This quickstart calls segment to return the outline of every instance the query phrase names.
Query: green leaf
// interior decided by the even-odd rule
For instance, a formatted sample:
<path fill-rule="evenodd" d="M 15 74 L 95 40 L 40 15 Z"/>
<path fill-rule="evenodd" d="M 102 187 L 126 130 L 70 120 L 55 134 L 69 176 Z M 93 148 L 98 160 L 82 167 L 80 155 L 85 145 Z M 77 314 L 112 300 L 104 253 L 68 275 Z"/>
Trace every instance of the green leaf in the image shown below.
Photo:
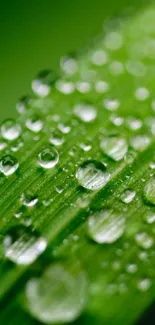
<path fill-rule="evenodd" d="M 155 217 L 154 198 L 155 184 L 154 180 L 155 160 L 154 145 L 155 127 L 154 72 L 155 38 L 154 7 L 153 5 L 126 21 L 122 20 L 114 27 L 105 25 L 103 34 L 87 52 L 77 58 L 64 58 L 61 63 L 63 72 L 59 78 L 51 73 L 43 73 L 31 83 L 36 94 L 34 98 L 21 100 L 16 107 L 21 114 L 16 122 L 8 121 L 1 124 L 1 144 L 0 177 L 1 193 L 0 202 L 1 220 L 0 224 L 1 236 L 1 284 L 0 288 L 1 306 L 1 323 L 32 325 L 43 319 L 42 303 L 48 306 L 55 304 L 55 309 L 62 308 L 61 302 L 73 307 L 72 314 L 76 315 L 74 324 L 132 324 L 154 300 L 154 247 Z M 32 283 L 31 289 L 41 290 L 38 296 L 38 316 L 29 295 L 25 294 L 25 287 Z M 76 297 L 77 285 L 81 290 L 84 303 L 77 311 L 78 300 L 82 299 L 79 292 Z M 47 287 L 56 288 L 56 296 Z M 67 280 L 72 277 L 79 280 L 72 282 Z M 67 321 L 67 316 L 63 316 L 61 322 Z M 64 287 L 72 289 L 66 294 Z M 50 307 L 50 311 L 54 319 L 53 313 L 54 307 Z M 15 243 L 11 247 L 10 239 Z M 61 283 L 57 272 L 61 274 Z M 34 291 L 34 302 L 37 300 Z"/>

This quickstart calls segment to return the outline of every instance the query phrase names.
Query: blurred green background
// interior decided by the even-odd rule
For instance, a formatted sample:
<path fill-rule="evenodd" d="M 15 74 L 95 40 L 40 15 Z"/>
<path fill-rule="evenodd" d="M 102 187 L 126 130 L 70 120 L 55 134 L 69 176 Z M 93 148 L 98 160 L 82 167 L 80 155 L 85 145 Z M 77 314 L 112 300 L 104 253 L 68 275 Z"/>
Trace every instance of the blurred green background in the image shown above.
<path fill-rule="evenodd" d="M 0 120 L 9 117 L 15 117 L 17 113 L 15 107 L 17 99 L 24 95 L 31 93 L 31 81 L 38 71 L 45 69 L 58 69 L 60 57 L 65 54 L 82 48 L 97 34 L 101 31 L 103 21 L 109 17 L 119 16 L 127 6 L 128 12 L 146 3 L 142 0 L 111 0 L 107 1 L 103 0 L 42 0 L 13 0 L 9 0 L 0 4 L 0 37 L 1 41 L 0 54 Z"/>

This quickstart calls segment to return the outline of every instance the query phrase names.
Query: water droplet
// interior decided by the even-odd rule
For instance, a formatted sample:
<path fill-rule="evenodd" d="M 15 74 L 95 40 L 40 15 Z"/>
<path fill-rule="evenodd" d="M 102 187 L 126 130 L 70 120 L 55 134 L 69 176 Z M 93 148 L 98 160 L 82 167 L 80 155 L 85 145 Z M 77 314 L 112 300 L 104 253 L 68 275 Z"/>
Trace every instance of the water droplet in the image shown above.
<path fill-rule="evenodd" d="M 96 242 L 99 244 L 107 243 L 108 244 L 114 243 L 116 241 L 124 234 L 125 228 L 125 219 L 123 215 L 116 214 L 109 210 L 100 210 L 102 211 L 98 212 L 94 215 L 89 217 L 88 222 L 88 233 L 90 237 L 91 238 Z"/>
<path fill-rule="evenodd" d="M 113 99 L 107 98 L 109 99 L 105 99 L 103 102 L 104 107 L 108 110 L 110 111 L 114 111 L 118 109 L 120 105 L 120 103 L 117 99 Z"/>
<path fill-rule="evenodd" d="M 26 286 L 26 295 L 28 307 L 31 314 L 38 320 L 46 324 L 68 323 L 73 321 L 80 315 L 84 308 L 86 303 L 87 295 L 87 281 L 85 273 L 81 270 L 80 266 L 76 262 L 76 267 L 72 268 L 67 265 L 58 263 L 57 264 L 51 265 L 44 273 L 41 278 L 36 278 L 29 280 Z"/>
<path fill-rule="evenodd" d="M 68 125 L 66 125 L 62 123 L 61 122 L 58 126 L 59 129 L 62 133 L 67 134 L 71 131 L 71 127 Z"/>
<path fill-rule="evenodd" d="M 150 138 L 145 135 L 137 135 L 133 137 L 132 136 L 130 143 L 131 147 L 135 149 L 137 151 L 142 151 L 146 149 L 149 145 L 151 141 Z"/>
<path fill-rule="evenodd" d="M 149 166 L 151 169 L 155 169 L 155 162 L 151 162 L 149 165 Z"/>
<path fill-rule="evenodd" d="M 91 90 L 91 86 L 90 83 L 82 81 L 80 81 L 76 83 L 76 87 L 79 92 L 83 93 L 87 93 Z"/>
<path fill-rule="evenodd" d="M 92 147 L 90 143 L 80 143 L 80 147 L 83 151 L 87 152 L 91 150 Z"/>
<path fill-rule="evenodd" d="M 51 144 L 55 145 L 56 146 L 61 146 L 64 142 L 64 137 L 63 137 L 61 132 L 58 130 L 56 130 L 53 132 L 52 133 L 49 140 Z"/>
<path fill-rule="evenodd" d="M 32 195 L 29 193 L 23 193 L 22 195 L 21 193 L 20 199 L 22 202 L 24 206 L 29 207 L 34 207 L 38 202 L 38 197 L 34 195 Z"/>
<path fill-rule="evenodd" d="M 146 88 L 138 88 L 135 93 L 135 95 L 136 99 L 140 101 L 144 101 L 148 98 L 150 94 L 148 89 Z"/>
<path fill-rule="evenodd" d="M 96 92 L 100 93 L 104 93 L 108 91 L 110 87 L 108 83 L 104 81 L 100 80 L 96 82 L 95 87 Z"/>
<path fill-rule="evenodd" d="M 122 63 L 118 61 L 114 61 L 110 64 L 109 69 L 111 73 L 112 74 L 117 76 L 118 75 L 122 74 L 124 71 L 124 67 Z"/>
<path fill-rule="evenodd" d="M 94 120 L 95 120 L 97 113 L 96 115 L 96 111 L 95 109 L 92 105 L 88 104 L 81 103 L 81 104 L 76 105 L 74 108 L 74 114 L 78 117 L 83 121 L 86 122 L 90 122 Z"/>
<path fill-rule="evenodd" d="M 62 71 L 67 75 L 70 76 L 74 75 L 76 73 L 78 69 L 78 64 L 77 60 L 73 57 L 65 56 L 66 57 L 62 57 L 60 63 Z"/>
<path fill-rule="evenodd" d="M 6 176 L 8 176 L 12 174 L 18 169 L 19 165 L 19 164 L 16 158 L 10 155 L 7 155 L 3 156 L 0 160 L 0 171 Z"/>
<path fill-rule="evenodd" d="M 41 253 L 43 253 L 46 248 L 47 244 L 45 239 L 41 237 L 36 233 L 35 232 L 31 232 L 30 229 L 26 228 L 23 226 L 18 226 L 16 227 L 11 229 L 5 237 L 3 243 L 3 245 L 5 253 L 6 258 L 15 263 L 21 265 L 27 265 L 33 263 Z"/>
<path fill-rule="evenodd" d="M 51 85 L 55 82 L 56 78 L 55 74 L 53 72 L 49 71 L 41 71 L 38 76 L 33 80 L 32 84 L 32 88 L 35 93 L 39 96 L 41 97 L 45 97 L 50 94 L 51 89 Z"/>
<path fill-rule="evenodd" d="M 41 131 L 43 127 L 43 121 L 38 118 L 37 116 L 33 116 L 33 117 L 27 119 L 26 122 L 26 127 L 33 132 L 37 133 Z"/>
<path fill-rule="evenodd" d="M 141 128 L 143 123 L 142 122 L 142 121 L 138 119 L 133 117 L 129 117 L 127 120 L 127 123 L 130 129 L 135 131 L 140 129 Z"/>
<path fill-rule="evenodd" d="M 20 135 L 21 133 L 21 129 L 20 125 L 16 123 L 17 122 L 12 119 L 8 119 L 4 121 L 1 126 L 1 133 L 3 138 L 7 140 L 13 140 L 17 139 Z"/>
<path fill-rule="evenodd" d="M 18 102 L 17 101 L 16 108 L 19 114 L 24 114 L 27 110 L 29 106 L 30 102 L 30 98 L 27 96 L 22 97 Z"/>
<path fill-rule="evenodd" d="M 4 142 L 1 142 L 0 140 L 0 151 L 4 150 L 7 146 L 8 145 Z"/>
<path fill-rule="evenodd" d="M 47 169 L 52 168 L 57 165 L 57 164 L 59 160 L 59 155 L 56 149 L 52 147 L 47 147 L 43 149 L 38 155 L 38 164 L 42 167 Z"/>
<path fill-rule="evenodd" d="M 144 196 L 148 203 L 150 203 L 154 205 L 155 205 L 155 179 L 154 177 L 150 179 L 147 183 L 144 189 Z"/>
<path fill-rule="evenodd" d="M 115 125 L 118 126 L 119 126 L 123 125 L 124 121 L 124 118 L 122 117 L 117 116 L 113 115 L 110 117 L 111 122 Z"/>
<path fill-rule="evenodd" d="M 56 88 L 62 93 L 68 95 L 74 92 L 75 88 L 74 84 L 73 83 L 68 81 L 58 80 L 56 83 Z"/>
<path fill-rule="evenodd" d="M 135 197 L 136 196 L 136 192 L 131 189 L 126 189 L 122 195 L 121 196 L 122 203 L 123 202 L 127 204 L 131 203 Z"/>
<path fill-rule="evenodd" d="M 128 264 L 126 269 L 128 273 L 129 273 L 133 274 L 137 272 L 138 268 L 136 264 Z"/>
<path fill-rule="evenodd" d="M 123 159 L 127 152 L 128 148 L 128 146 L 126 140 L 118 136 L 110 136 L 102 139 L 100 146 L 101 146 L 101 149 L 107 156 L 116 161 L 119 161 Z"/>
<path fill-rule="evenodd" d="M 105 46 L 110 50 L 115 51 L 121 48 L 121 47 L 123 43 L 123 39 L 122 35 L 118 32 L 111 32 L 107 34 L 104 41 Z"/>
<path fill-rule="evenodd" d="M 98 66 L 101 66 L 107 63 L 108 59 L 107 53 L 105 51 L 101 50 L 96 50 L 98 51 L 95 51 L 92 55 L 91 59 L 94 64 Z"/>
<path fill-rule="evenodd" d="M 150 235 L 145 232 L 140 233 L 136 234 L 135 239 L 138 245 L 142 248 L 146 249 L 150 249 L 152 247 L 153 243 L 153 239 Z"/>
<path fill-rule="evenodd" d="M 108 181 L 110 177 L 110 175 L 106 170 L 106 168 L 104 164 L 95 160 L 90 160 L 86 161 L 81 165 L 76 173 L 76 177 L 80 185 L 84 188 L 90 190 L 96 190 L 100 189 L 105 186 Z"/>
<path fill-rule="evenodd" d="M 144 219 L 148 224 L 152 224 L 155 223 L 155 214 L 149 213 L 151 214 L 147 214 L 144 218 Z"/>
<path fill-rule="evenodd" d="M 144 278 L 146 279 L 140 279 L 137 284 L 137 288 L 142 292 L 145 292 L 149 290 L 151 286 L 152 282 L 149 278 Z"/>

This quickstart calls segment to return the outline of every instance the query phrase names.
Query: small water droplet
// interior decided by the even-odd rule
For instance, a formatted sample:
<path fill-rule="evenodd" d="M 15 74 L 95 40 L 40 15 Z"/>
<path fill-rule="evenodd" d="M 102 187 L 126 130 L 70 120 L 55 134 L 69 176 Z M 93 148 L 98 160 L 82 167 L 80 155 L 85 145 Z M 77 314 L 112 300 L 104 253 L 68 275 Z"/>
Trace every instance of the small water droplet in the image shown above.
<path fill-rule="evenodd" d="M 121 196 L 121 201 L 127 204 L 131 203 L 135 197 L 136 196 L 136 192 L 129 188 L 128 190 L 127 188 Z"/>
<path fill-rule="evenodd" d="M 141 233 L 136 234 L 135 239 L 138 245 L 142 248 L 146 249 L 150 249 L 152 247 L 153 243 L 153 239 L 149 234 L 145 232 L 141 232 Z"/>
<path fill-rule="evenodd" d="M 30 279 L 26 286 L 26 295 L 28 307 L 31 314 L 38 320 L 46 324 L 68 323 L 73 321 L 80 315 L 84 308 L 86 303 L 87 295 L 87 281 L 85 273 L 76 262 L 76 267 L 72 268 L 69 266 L 61 263 L 57 263 L 48 267 L 48 268 L 42 276 L 43 277 Z"/>
<path fill-rule="evenodd" d="M 37 116 L 33 116 L 33 117 L 27 119 L 26 122 L 26 127 L 33 132 L 37 133 L 41 131 L 43 127 L 43 121 L 38 118 Z"/>
<path fill-rule="evenodd" d="M 14 140 L 18 138 L 20 136 L 21 132 L 21 128 L 19 124 L 17 124 L 15 120 L 11 119 L 8 119 L 4 121 L 1 126 L 1 133 L 3 138 L 7 140 Z"/>
<path fill-rule="evenodd" d="M 128 273 L 129 273 L 133 274 L 137 272 L 138 268 L 136 264 L 128 264 L 126 269 Z"/>
<path fill-rule="evenodd" d="M 128 146 L 126 140 L 118 136 L 110 136 L 102 139 L 100 146 L 101 146 L 101 150 L 109 157 L 116 161 L 119 161 L 123 159 L 127 152 L 128 148 Z"/>
<path fill-rule="evenodd" d="M 18 169 L 19 165 L 19 163 L 16 158 L 10 155 L 7 155 L 3 156 L 0 160 L 0 171 L 6 176 L 8 176 L 12 174 Z"/>
<path fill-rule="evenodd" d="M 143 124 L 141 120 L 133 117 L 129 117 L 127 120 L 127 123 L 130 129 L 135 131 L 140 129 L 141 128 Z"/>
<path fill-rule="evenodd" d="M 112 51 L 116 51 L 116 50 L 120 49 L 123 43 L 123 39 L 122 35 L 118 32 L 114 31 L 115 32 L 109 32 L 106 36 L 104 42 L 105 46 L 110 50 Z"/>
<path fill-rule="evenodd" d="M 106 168 L 104 164 L 98 161 L 94 160 L 89 160 L 87 161 L 86 161 L 81 165 L 76 173 L 76 177 L 80 185 L 84 188 L 90 190 L 96 190 L 100 189 L 105 186 L 108 181 L 110 177 L 110 175 L 106 170 Z"/>
<path fill-rule="evenodd" d="M 99 50 L 95 51 L 92 55 L 91 59 L 92 63 L 98 66 L 101 66 L 106 64 L 108 60 L 108 56 L 106 52 L 102 50 Z"/>
<path fill-rule="evenodd" d="M 19 114 L 24 114 L 27 110 L 29 106 L 30 102 L 30 98 L 27 96 L 22 97 L 18 102 L 17 101 L 16 108 Z"/>
<path fill-rule="evenodd" d="M 62 123 L 61 122 L 58 126 L 59 129 L 62 133 L 67 134 L 71 131 L 71 127 L 68 125 L 66 125 Z"/>
<path fill-rule="evenodd" d="M 144 218 L 144 219 L 148 224 L 152 224 L 155 223 L 155 214 L 149 213 L 151 214 L 147 214 Z"/>
<path fill-rule="evenodd" d="M 57 165 L 57 164 L 59 160 L 59 155 L 56 149 L 52 147 L 47 147 L 43 149 L 38 155 L 38 164 L 42 167 L 48 169 L 52 168 Z"/>
<path fill-rule="evenodd" d="M 115 111 L 119 108 L 120 104 L 120 102 L 116 99 L 106 98 L 108 99 L 104 99 L 103 104 L 106 109 L 110 111 Z"/>
<path fill-rule="evenodd" d="M 64 142 L 64 137 L 63 137 L 61 132 L 58 130 L 56 130 L 53 132 L 52 133 L 49 140 L 51 144 L 55 145 L 56 146 L 61 146 Z"/>
<path fill-rule="evenodd" d="M 20 265 L 27 265 L 33 263 L 41 253 L 43 253 L 46 248 L 47 244 L 45 239 L 39 236 L 38 234 L 23 226 L 17 226 L 17 227 L 10 229 L 4 239 L 3 244 L 4 249 L 6 258 L 7 258 L 13 262 Z"/>
<path fill-rule="evenodd" d="M 147 202 L 152 204 L 155 205 L 155 179 L 154 177 L 150 179 L 147 183 L 144 189 L 144 196 Z"/>
<path fill-rule="evenodd" d="M 56 87 L 58 90 L 59 91 L 64 94 L 68 95 L 73 93 L 75 89 L 75 87 L 73 83 L 69 81 L 58 80 L 56 83 Z"/>
<path fill-rule="evenodd" d="M 29 193 L 22 193 L 20 197 L 20 199 L 22 202 L 24 206 L 29 207 L 34 207 L 38 202 L 38 197 L 34 195 L 32 195 Z"/>
<path fill-rule="evenodd" d="M 46 71 L 41 71 L 38 75 L 32 82 L 32 88 L 35 93 L 39 96 L 41 97 L 45 97 L 50 94 L 52 84 L 55 82 L 56 78 L 55 74 L 53 72 L 44 70 Z"/>
<path fill-rule="evenodd" d="M 77 62 L 76 58 L 67 56 L 63 57 L 62 56 L 60 63 L 61 68 L 64 73 L 69 76 L 71 76 L 75 74 L 77 72 L 78 68 L 78 60 Z"/>
<path fill-rule="evenodd" d="M 116 241 L 124 234 L 125 228 L 125 219 L 123 215 L 117 214 L 109 210 L 100 210 L 102 211 L 98 212 L 94 215 L 89 217 L 88 222 L 88 233 L 90 237 L 91 238 L 96 242 L 99 244 L 107 243 L 108 244 L 114 243 Z"/>
<path fill-rule="evenodd" d="M 137 151 L 142 151 L 146 149 L 149 145 L 151 141 L 149 137 L 145 135 L 137 135 L 133 137 L 132 136 L 130 143 L 131 147 L 133 148 Z"/>
<path fill-rule="evenodd" d="M 82 93 L 86 93 L 90 92 L 91 88 L 91 87 L 90 83 L 82 81 L 80 81 L 76 83 L 76 87 L 78 91 Z"/>
<path fill-rule="evenodd" d="M 152 284 L 152 283 L 151 279 L 147 278 L 143 278 L 145 279 L 140 279 L 137 284 L 137 288 L 142 292 L 147 292 L 150 288 Z"/>
<path fill-rule="evenodd" d="M 150 94 L 148 89 L 146 88 L 138 88 L 135 93 L 135 95 L 136 99 L 140 101 L 144 101 L 148 98 Z"/>
<path fill-rule="evenodd" d="M 101 94 L 107 92 L 108 91 L 110 87 L 108 83 L 104 81 L 100 80 L 96 82 L 95 87 L 96 92 L 101 93 Z"/>
<path fill-rule="evenodd" d="M 95 120 L 97 113 L 96 115 L 96 111 L 94 107 L 95 106 L 93 106 L 89 104 L 82 103 L 77 105 L 74 108 L 74 114 L 78 117 L 83 121 L 88 123 Z"/>

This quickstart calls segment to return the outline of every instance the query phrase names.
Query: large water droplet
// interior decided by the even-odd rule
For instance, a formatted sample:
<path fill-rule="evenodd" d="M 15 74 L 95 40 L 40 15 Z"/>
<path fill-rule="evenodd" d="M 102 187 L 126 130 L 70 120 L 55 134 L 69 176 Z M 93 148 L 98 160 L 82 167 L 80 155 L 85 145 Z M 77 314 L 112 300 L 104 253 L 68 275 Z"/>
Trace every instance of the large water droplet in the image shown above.
<path fill-rule="evenodd" d="M 8 176 L 12 174 L 18 169 L 19 165 L 19 164 L 16 158 L 10 155 L 7 155 L 3 156 L 0 160 L 0 171 L 6 176 Z"/>
<path fill-rule="evenodd" d="M 50 266 L 45 272 L 41 278 L 35 278 L 28 281 L 26 288 L 26 295 L 28 307 L 31 314 L 38 320 L 46 324 L 56 324 L 72 322 L 80 315 L 84 308 L 86 303 L 87 293 L 87 282 L 86 275 L 77 263 L 74 268 L 62 263 L 57 263 Z"/>
<path fill-rule="evenodd" d="M 89 104 L 86 104 L 82 103 L 84 104 L 79 104 L 74 107 L 74 111 L 75 115 L 81 119 L 81 120 L 85 122 L 89 122 L 93 121 L 96 117 L 97 113 L 96 115 L 96 111 L 94 107 L 95 106 L 93 106 Z"/>
<path fill-rule="evenodd" d="M 105 186 L 108 181 L 110 177 L 110 175 L 106 170 L 106 168 L 104 164 L 95 160 L 88 160 L 81 165 L 76 173 L 76 177 L 80 185 L 86 189 L 91 190 L 97 190 Z"/>
<path fill-rule="evenodd" d="M 148 203 L 150 203 L 154 205 L 155 205 L 155 179 L 154 177 L 150 179 L 147 183 L 144 189 L 144 196 Z"/>
<path fill-rule="evenodd" d="M 36 232 L 32 232 L 30 229 L 26 228 L 23 226 L 17 226 L 17 227 L 10 229 L 10 230 L 7 234 L 4 239 L 3 244 L 4 249 L 6 258 L 15 263 L 21 265 L 27 265 L 33 263 L 37 258 L 46 248 L 47 244 L 45 239 L 39 236 Z"/>
<path fill-rule="evenodd" d="M 17 122 L 12 119 L 8 119 L 4 121 L 1 126 L 1 133 L 3 138 L 7 140 L 13 140 L 17 139 L 20 135 L 21 133 L 21 129 L 20 125 L 16 123 Z"/>
<path fill-rule="evenodd" d="M 101 210 L 94 215 L 89 217 L 88 222 L 88 233 L 91 239 L 92 238 L 96 243 L 101 244 L 105 243 L 110 244 L 114 242 L 120 238 L 123 234 L 125 230 L 125 219 L 123 215 L 114 213 L 112 211 L 108 210 Z"/>
<path fill-rule="evenodd" d="M 59 159 L 59 155 L 56 149 L 52 147 L 47 147 L 43 149 L 38 155 L 38 164 L 42 167 L 48 169 L 53 168 L 58 163 Z"/>
<path fill-rule="evenodd" d="M 109 136 L 111 137 L 106 137 L 102 139 L 101 144 L 101 148 L 105 154 L 111 158 L 116 161 L 119 161 L 123 159 L 127 152 L 128 148 L 128 146 L 126 140 L 120 137 L 116 136 Z"/>
<path fill-rule="evenodd" d="M 131 147 L 135 149 L 137 151 L 142 151 L 146 149 L 149 145 L 151 141 L 149 137 L 145 135 L 135 135 L 137 136 L 133 136 L 131 139 L 130 143 Z"/>

